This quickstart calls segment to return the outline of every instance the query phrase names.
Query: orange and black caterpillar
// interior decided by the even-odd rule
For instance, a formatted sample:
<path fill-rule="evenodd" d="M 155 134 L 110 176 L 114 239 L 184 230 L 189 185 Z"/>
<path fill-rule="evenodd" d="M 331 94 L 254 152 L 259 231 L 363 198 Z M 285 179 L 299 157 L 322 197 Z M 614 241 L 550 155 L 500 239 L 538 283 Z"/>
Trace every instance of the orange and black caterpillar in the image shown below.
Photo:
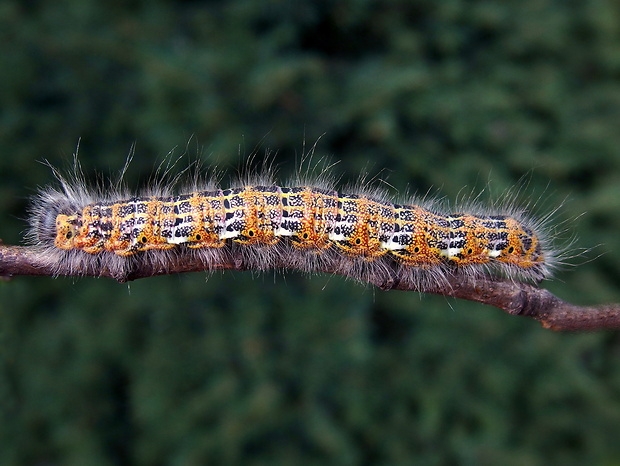
<path fill-rule="evenodd" d="M 487 274 L 491 269 L 516 279 L 539 280 L 550 276 L 555 258 L 543 229 L 513 209 L 495 212 L 445 213 L 416 204 L 406 205 L 394 204 L 377 196 L 361 194 L 341 194 L 332 189 L 307 185 L 282 187 L 272 184 L 248 184 L 228 189 L 193 190 L 190 194 L 172 195 L 167 189 L 136 197 L 90 192 L 80 181 L 79 176 L 71 182 L 59 176 L 63 190 L 43 190 L 32 209 L 31 238 L 49 253 L 50 261 L 67 261 L 76 272 L 101 268 L 123 269 L 132 261 L 148 260 L 159 262 L 163 268 L 170 254 L 194 256 L 201 253 L 206 270 L 222 254 L 241 254 L 255 269 L 268 269 L 271 263 L 290 263 L 293 268 L 312 271 L 319 268 L 357 270 L 353 275 L 362 279 L 369 274 L 382 273 L 400 274 L 397 280 L 438 281 L 453 273 Z"/>

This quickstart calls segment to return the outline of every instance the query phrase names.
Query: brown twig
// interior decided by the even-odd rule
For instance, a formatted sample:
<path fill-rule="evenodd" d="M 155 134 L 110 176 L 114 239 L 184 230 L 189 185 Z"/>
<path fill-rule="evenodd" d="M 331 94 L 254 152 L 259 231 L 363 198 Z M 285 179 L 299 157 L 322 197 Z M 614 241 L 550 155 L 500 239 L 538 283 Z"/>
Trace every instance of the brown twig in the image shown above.
<path fill-rule="evenodd" d="M 541 322 L 543 327 L 555 330 L 565 330 L 576 331 L 620 328 L 620 305 L 616 304 L 597 306 L 578 306 L 565 302 L 548 291 L 529 284 L 516 282 L 512 280 L 488 277 L 490 278 L 472 280 L 461 277 L 450 282 L 451 287 L 439 286 L 422 289 L 413 289 L 410 285 L 396 283 L 387 287 L 407 291 L 421 291 L 474 301 L 497 307 L 510 314 L 533 318 Z M 59 270 L 46 264 L 44 259 L 36 248 L 29 247 L 0 245 L 0 277 L 9 277 L 20 275 L 50 276 L 55 275 L 71 275 L 70 271 Z M 115 275 L 109 271 L 103 270 L 96 273 L 81 273 L 80 276 L 98 276 L 109 277 L 122 282 L 159 275 L 204 270 L 204 265 L 199 263 L 189 263 L 185 260 L 175 263 L 164 271 L 144 263 L 122 276 Z M 213 270 L 247 270 L 243 263 L 231 259 L 209 268 Z M 326 273 L 335 273 L 346 276 L 343 271 L 322 270 Z M 385 289 L 387 284 L 371 281 L 372 284 Z M 285 269 L 287 264 L 275 264 Z"/>

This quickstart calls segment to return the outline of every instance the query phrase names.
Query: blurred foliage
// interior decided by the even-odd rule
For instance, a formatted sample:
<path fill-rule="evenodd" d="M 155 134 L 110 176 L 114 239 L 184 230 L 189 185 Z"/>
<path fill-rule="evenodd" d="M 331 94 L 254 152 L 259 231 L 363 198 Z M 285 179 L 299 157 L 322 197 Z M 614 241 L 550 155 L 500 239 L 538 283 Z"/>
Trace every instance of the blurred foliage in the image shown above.
<path fill-rule="evenodd" d="M 539 199 L 538 214 L 545 214 L 568 198 L 555 218 L 567 237 L 578 236 L 574 248 L 595 248 L 545 285 L 563 298 L 580 303 L 620 302 L 620 130 L 620 5 L 612 0 L 557 2 L 549 0 L 471 1 L 271 1 L 99 2 L 80 0 L 56 1 L 0 2 L 0 233 L 7 244 L 21 241 L 28 196 L 54 179 L 42 159 L 63 167 L 80 141 L 80 158 L 87 172 L 117 176 L 134 141 L 137 151 L 126 179 L 142 183 L 171 149 L 233 173 L 253 153 L 259 161 L 271 151 L 284 179 L 293 172 L 296 162 L 316 144 L 316 156 L 340 161 L 333 170 L 345 183 L 365 172 L 387 180 L 396 199 L 410 191 L 440 193 L 453 200 L 489 186 L 491 200 L 522 182 L 521 200 Z M 382 292 L 335 277 L 247 273 L 161 277 L 120 285 L 108 280 L 17 277 L 0 287 L 0 463 L 62 465 L 337 464 L 617 464 L 620 460 L 620 339 L 617 333 L 554 334 L 525 319 L 514 318 L 477 304 L 400 292 Z"/>

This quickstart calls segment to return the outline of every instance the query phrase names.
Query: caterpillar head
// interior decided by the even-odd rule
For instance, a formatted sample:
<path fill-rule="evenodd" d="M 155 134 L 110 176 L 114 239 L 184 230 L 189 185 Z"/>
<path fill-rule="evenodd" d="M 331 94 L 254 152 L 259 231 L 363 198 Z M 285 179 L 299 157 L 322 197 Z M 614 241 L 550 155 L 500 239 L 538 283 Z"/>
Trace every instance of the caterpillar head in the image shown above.
<path fill-rule="evenodd" d="M 79 221 L 77 215 L 70 215 L 58 214 L 55 219 L 55 223 L 56 235 L 54 243 L 57 248 L 67 250 L 73 249 L 76 247 L 75 242 L 78 235 Z"/>

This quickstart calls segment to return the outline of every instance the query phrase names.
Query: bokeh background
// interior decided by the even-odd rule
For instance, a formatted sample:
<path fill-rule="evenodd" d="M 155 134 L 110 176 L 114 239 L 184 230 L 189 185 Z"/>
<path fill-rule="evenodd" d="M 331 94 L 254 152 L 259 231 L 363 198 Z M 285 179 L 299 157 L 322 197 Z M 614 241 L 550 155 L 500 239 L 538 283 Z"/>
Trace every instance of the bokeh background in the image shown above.
<path fill-rule="evenodd" d="M 395 199 L 415 191 L 453 198 L 487 187 L 493 200 L 525 178 L 522 201 L 541 199 L 537 216 L 564 204 L 555 218 L 567 239 L 577 236 L 573 252 L 593 248 L 543 285 L 566 300 L 586 304 L 620 301 L 620 5 L 613 0 L 411 1 L 172 1 L 131 2 L 70 0 L 59 2 L 5 0 L 0 5 L 0 236 L 9 245 L 22 242 L 28 198 L 54 178 L 42 160 L 65 167 L 77 145 L 86 173 L 116 177 L 135 142 L 135 155 L 126 179 L 131 186 L 143 185 L 169 151 L 234 175 L 252 153 L 259 161 L 271 152 L 284 180 L 316 142 L 316 155 L 340 162 L 332 170 L 345 183 L 366 172 L 388 181 Z M 123 285 L 107 279 L 18 277 L 0 284 L 0 463 L 5 465 L 398 464 L 620 464 L 620 341 L 618 333 L 559 334 L 541 329 L 539 324 L 482 305 L 415 293 L 383 292 L 334 276 L 246 272 L 158 277 Z"/>

